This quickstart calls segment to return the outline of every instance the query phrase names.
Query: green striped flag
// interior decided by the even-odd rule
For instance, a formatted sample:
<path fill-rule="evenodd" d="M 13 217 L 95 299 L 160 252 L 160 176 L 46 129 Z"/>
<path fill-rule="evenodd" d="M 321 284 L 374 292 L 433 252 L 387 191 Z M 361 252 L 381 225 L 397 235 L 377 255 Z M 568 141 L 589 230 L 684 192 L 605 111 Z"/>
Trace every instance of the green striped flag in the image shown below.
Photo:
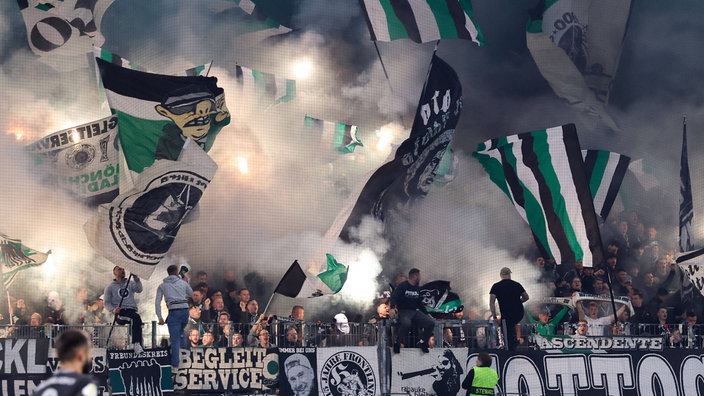
<path fill-rule="evenodd" d="M 275 104 L 288 102 L 294 99 L 296 95 L 296 85 L 294 80 L 279 78 L 272 74 L 262 72 L 237 65 L 236 68 L 236 80 L 242 92 L 253 92 L 263 101 L 273 102 Z"/>
<path fill-rule="evenodd" d="M 96 59 L 111 110 L 118 118 L 120 127 L 119 140 L 129 169 L 137 173 L 152 165 L 156 159 L 177 160 L 180 154 L 186 138 L 191 138 L 206 151 L 211 148 L 216 136 L 230 121 L 230 116 L 226 106 L 223 89 L 217 86 L 217 79 L 213 77 L 189 76 L 174 76 L 154 74 L 128 69 L 98 58 Z"/>
<path fill-rule="evenodd" d="M 492 139 L 481 144 L 473 155 L 482 165 L 493 182 L 509 197 L 521 216 L 529 225 L 539 249 L 545 258 L 554 258 L 558 264 L 582 261 L 586 267 L 599 264 L 604 260 L 597 219 L 576 130 L 573 124 L 562 126 Z"/>
<path fill-rule="evenodd" d="M 320 139 L 323 149 L 330 149 L 345 154 L 353 153 L 357 146 L 363 146 L 362 142 L 356 136 L 358 130 L 357 126 L 340 123 L 326 121 L 314 118 L 306 115 L 304 119 L 304 126 L 306 130 L 306 136 L 313 136 Z"/>
<path fill-rule="evenodd" d="M 471 0 L 362 0 L 362 8 L 367 22 L 372 41 L 389 41 L 406 38 L 418 43 L 457 38 L 470 40 L 481 46 L 484 42 L 484 37 L 475 19 Z"/>
<path fill-rule="evenodd" d="M 582 150 L 587 176 L 596 213 L 605 221 L 616 199 L 630 162 L 630 158 L 624 155 L 619 154 L 602 150 Z"/>

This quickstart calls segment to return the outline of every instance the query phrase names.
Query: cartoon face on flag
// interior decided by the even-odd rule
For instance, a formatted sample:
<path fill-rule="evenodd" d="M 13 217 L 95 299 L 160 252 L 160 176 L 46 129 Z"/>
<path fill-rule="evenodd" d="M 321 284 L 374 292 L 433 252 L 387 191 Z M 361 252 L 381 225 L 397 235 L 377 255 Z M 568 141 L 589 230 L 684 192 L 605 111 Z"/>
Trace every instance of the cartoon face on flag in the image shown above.
<path fill-rule="evenodd" d="M 224 103 L 224 98 L 219 99 L 220 103 L 216 103 L 216 99 L 213 93 L 199 85 L 190 85 L 176 90 L 168 94 L 161 103 L 155 106 L 155 110 L 163 116 L 170 119 L 173 123 L 163 126 L 164 136 L 175 133 L 180 136 L 190 138 L 199 143 L 207 138 L 211 124 L 211 117 L 218 123 L 226 119 L 230 115 Z"/>

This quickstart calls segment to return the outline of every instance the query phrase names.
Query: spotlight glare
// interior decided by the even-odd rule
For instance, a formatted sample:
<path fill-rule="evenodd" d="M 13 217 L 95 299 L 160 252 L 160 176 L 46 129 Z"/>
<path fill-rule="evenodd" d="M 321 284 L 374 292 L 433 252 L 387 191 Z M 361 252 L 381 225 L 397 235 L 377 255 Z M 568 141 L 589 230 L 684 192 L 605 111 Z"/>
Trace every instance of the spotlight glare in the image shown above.
<path fill-rule="evenodd" d="M 293 66 L 292 70 L 294 75 L 297 80 L 303 80 L 307 79 L 313 70 L 313 64 L 309 59 L 305 58 L 297 61 Z"/>

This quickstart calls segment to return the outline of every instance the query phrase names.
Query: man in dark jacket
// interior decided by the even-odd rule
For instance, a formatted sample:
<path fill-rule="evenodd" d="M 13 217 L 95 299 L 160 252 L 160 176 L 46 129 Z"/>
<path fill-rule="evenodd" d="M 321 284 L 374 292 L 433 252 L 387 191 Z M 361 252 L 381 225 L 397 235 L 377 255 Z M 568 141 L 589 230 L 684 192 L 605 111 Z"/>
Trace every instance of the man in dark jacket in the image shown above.
<path fill-rule="evenodd" d="M 516 326 L 522 319 L 524 315 L 523 303 L 530 298 L 521 284 L 511 279 L 511 270 L 505 267 L 500 270 L 501 281 L 494 284 L 490 291 L 490 310 L 494 319 L 499 325 L 501 322 L 496 315 L 496 300 L 498 300 L 501 313 L 501 319 L 506 323 L 506 332 L 505 336 L 506 344 L 509 350 L 515 350 L 518 342 L 517 337 Z"/>
<path fill-rule="evenodd" d="M 394 352 L 398 353 L 401 341 L 405 339 L 413 326 L 421 328 L 422 334 L 418 343 L 423 352 L 429 353 L 428 340 L 433 333 L 435 325 L 435 320 L 429 316 L 423 303 L 421 297 L 419 284 L 421 279 L 420 270 L 415 267 L 409 271 L 408 279 L 397 286 L 393 291 L 391 298 L 391 307 L 398 312 L 399 327 L 396 341 L 394 345 Z"/>

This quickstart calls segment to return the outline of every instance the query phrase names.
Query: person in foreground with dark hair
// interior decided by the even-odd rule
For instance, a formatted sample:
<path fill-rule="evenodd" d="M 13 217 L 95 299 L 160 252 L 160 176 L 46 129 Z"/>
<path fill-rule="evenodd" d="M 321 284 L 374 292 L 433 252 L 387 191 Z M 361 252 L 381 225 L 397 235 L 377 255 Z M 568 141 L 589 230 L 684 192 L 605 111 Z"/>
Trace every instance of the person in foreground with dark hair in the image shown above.
<path fill-rule="evenodd" d="M 90 370 L 92 365 L 91 352 L 91 345 L 86 334 L 82 331 L 76 330 L 66 330 L 55 339 L 55 347 L 59 362 L 59 368 L 52 377 L 42 382 L 34 392 L 32 396 L 96 396 L 98 392 L 97 383 L 93 377 L 87 374 Z"/>
<path fill-rule="evenodd" d="M 434 319 L 429 316 L 421 298 L 419 283 L 421 279 L 420 270 L 414 268 L 409 271 L 408 280 L 399 284 L 393 291 L 391 298 L 391 307 L 398 311 L 398 317 L 400 324 L 398 330 L 397 339 L 394 345 L 394 352 L 398 354 L 400 347 L 400 343 L 407 337 L 409 332 L 413 326 L 417 326 L 423 330 L 423 337 L 418 341 L 419 346 L 423 352 L 428 353 L 429 351 L 428 341 L 434 330 L 436 324 Z"/>
<path fill-rule="evenodd" d="M 166 321 L 168 327 L 171 347 L 171 363 L 174 368 L 178 367 L 179 363 L 180 348 L 187 348 L 188 346 L 184 330 L 189 321 L 189 310 L 188 299 L 192 296 L 193 291 L 187 281 L 183 279 L 179 275 L 179 268 L 175 265 L 170 265 L 167 269 L 168 276 L 164 279 L 162 284 L 157 288 L 155 304 L 155 310 L 160 326 L 165 323 L 162 317 L 161 310 L 161 305 L 162 297 L 166 302 L 169 312 Z"/>
<path fill-rule="evenodd" d="M 466 396 L 495 395 L 494 390 L 498 382 L 498 374 L 495 370 L 491 368 L 492 358 L 487 352 L 478 353 L 476 364 L 468 373 L 462 384 L 462 388 L 467 390 Z"/>

